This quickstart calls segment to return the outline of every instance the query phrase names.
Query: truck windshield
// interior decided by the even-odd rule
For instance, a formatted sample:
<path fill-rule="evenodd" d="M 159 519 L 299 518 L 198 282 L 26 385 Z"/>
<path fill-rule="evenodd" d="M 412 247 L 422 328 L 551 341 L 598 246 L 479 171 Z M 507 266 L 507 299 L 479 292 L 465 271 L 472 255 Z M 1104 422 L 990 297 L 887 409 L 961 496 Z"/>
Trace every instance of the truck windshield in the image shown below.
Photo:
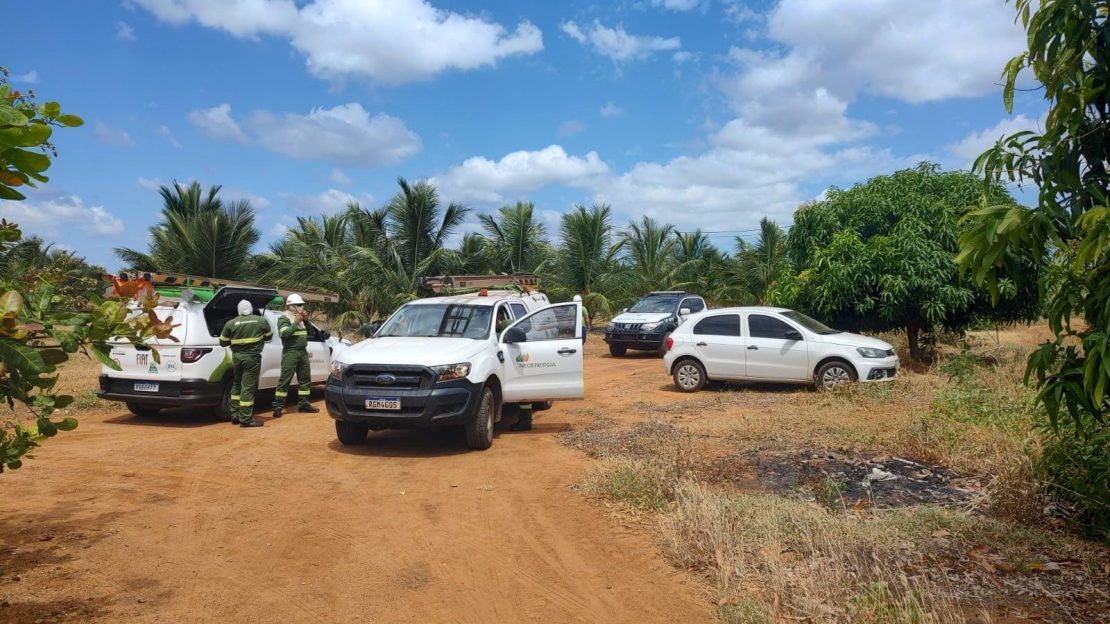
<path fill-rule="evenodd" d="M 648 296 L 637 301 L 628 311 L 634 313 L 669 313 L 673 312 L 677 299 L 676 297 Z"/>
<path fill-rule="evenodd" d="M 827 335 L 841 333 L 839 330 L 835 330 L 812 318 L 804 314 L 794 311 L 787 311 L 781 313 L 783 317 L 787 318 L 798 323 L 807 329 L 819 335 Z"/>
<path fill-rule="evenodd" d="M 399 309 L 382 327 L 377 334 L 380 337 L 459 337 L 480 340 L 488 338 L 491 326 L 493 307 L 449 304 L 408 304 Z"/>

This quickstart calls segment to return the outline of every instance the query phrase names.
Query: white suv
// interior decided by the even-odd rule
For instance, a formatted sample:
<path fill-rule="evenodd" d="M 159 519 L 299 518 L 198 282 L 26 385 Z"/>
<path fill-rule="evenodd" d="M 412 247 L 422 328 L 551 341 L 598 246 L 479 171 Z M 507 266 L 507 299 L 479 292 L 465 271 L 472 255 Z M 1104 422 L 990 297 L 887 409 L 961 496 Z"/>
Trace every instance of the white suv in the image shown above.
<path fill-rule="evenodd" d="M 890 381 L 896 377 L 900 362 L 892 346 L 881 340 L 835 330 L 801 313 L 783 308 L 761 307 L 737 307 L 711 310 L 690 317 L 670 335 L 663 364 L 681 391 L 690 392 L 698 391 L 710 380 L 749 381 L 812 384 L 828 389 L 853 381 Z"/>
<path fill-rule="evenodd" d="M 240 300 L 250 300 L 257 314 L 264 316 L 274 330 L 273 338 L 264 345 L 259 384 L 260 391 L 276 388 L 280 373 L 282 346 L 276 328 L 276 320 L 281 313 L 264 309 L 268 304 L 279 302 L 279 293 L 273 289 L 228 286 L 213 292 L 207 289 L 182 290 L 173 295 L 174 289 L 157 289 L 162 295 L 155 313 L 162 320 L 172 317 L 175 326 L 172 331 L 173 340 L 150 339 L 149 344 L 158 351 L 160 362 L 156 362 L 149 348 L 135 346 L 128 342 L 113 342 L 110 356 L 122 370 L 103 366 L 98 397 L 123 402 L 133 414 L 145 416 L 155 415 L 163 408 L 213 406 L 224 420 L 231 420 L 230 393 L 232 377 L 230 350 L 219 345 L 218 337 L 225 323 L 237 314 L 236 307 Z M 306 322 L 309 331 L 308 346 L 313 383 L 323 383 L 327 378 L 331 353 L 341 342 Z"/>
<path fill-rule="evenodd" d="M 342 444 L 362 444 L 370 430 L 397 428 L 420 429 L 464 425 L 467 445 L 478 450 L 492 445 L 494 425 L 505 412 L 527 402 L 547 408 L 553 399 L 582 399 L 584 394 L 581 307 L 575 302 L 549 305 L 545 295 L 498 291 L 485 291 L 475 294 L 428 298 L 412 301 L 399 308 L 372 337 L 336 353 L 326 388 L 326 408 L 335 422 L 337 436 Z"/>

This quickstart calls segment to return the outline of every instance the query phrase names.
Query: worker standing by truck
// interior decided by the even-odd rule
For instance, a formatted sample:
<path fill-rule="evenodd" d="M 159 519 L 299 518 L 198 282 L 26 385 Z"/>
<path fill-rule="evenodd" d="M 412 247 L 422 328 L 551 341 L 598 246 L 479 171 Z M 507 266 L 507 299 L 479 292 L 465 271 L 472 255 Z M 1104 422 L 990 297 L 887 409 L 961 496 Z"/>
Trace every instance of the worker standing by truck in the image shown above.
<path fill-rule="evenodd" d="M 237 304 L 238 316 L 230 320 L 224 325 L 219 338 L 220 345 L 231 349 L 233 380 L 231 392 L 232 423 L 237 423 L 242 427 L 260 427 L 264 424 L 253 417 L 254 398 L 258 385 L 264 343 L 272 338 L 272 331 L 268 322 L 261 316 L 255 315 L 252 304 L 244 299 Z"/>
<path fill-rule="evenodd" d="M 296 374 L 299 386 L 298 393 L 298 411 L 304 413 L 318 413 L 319 409 L 310 404 L 311 375 L 310 358 L 307 348 L 308 339 L 307 318 L 303 298 L 294 292 L 286 301 L 286 313 L 277 319 L 278 334 L 282 342 L 282 353 L 280 375 L 275 391 L 273 418 L 281 418 L 293 375 Z"/>

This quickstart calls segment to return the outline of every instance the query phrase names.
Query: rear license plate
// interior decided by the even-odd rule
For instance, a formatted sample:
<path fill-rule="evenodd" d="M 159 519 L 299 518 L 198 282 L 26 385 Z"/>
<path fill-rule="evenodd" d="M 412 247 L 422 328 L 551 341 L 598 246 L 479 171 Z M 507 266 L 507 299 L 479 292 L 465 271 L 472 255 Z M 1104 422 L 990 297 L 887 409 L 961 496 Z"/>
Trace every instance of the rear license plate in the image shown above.
<path fill-rule="evenodd" d="M 159 392 L 159 383 L 134 383 L 134 391 L 139 392 Z"/>
<path fill-rule="evenodd" d="M 369 397 L 365 399 L 365 409 L 370 410 L 401 410 L 401 402 L 399 398 Z"/>

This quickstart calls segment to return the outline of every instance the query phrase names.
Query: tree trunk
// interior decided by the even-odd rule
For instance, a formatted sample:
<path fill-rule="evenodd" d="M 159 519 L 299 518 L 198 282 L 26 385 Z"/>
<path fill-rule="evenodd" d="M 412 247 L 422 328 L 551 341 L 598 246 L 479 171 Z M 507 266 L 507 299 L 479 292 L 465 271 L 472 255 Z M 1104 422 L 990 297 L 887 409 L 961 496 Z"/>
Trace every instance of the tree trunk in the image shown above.
<path fill-rule="evenodd" d="M 919 338 L 921 326 L 917 321 L 911 321 L 907 323 L 906 329 L 908 340 L 911 360 L 918 361 L 922 360 L 919 343 Z"/>

